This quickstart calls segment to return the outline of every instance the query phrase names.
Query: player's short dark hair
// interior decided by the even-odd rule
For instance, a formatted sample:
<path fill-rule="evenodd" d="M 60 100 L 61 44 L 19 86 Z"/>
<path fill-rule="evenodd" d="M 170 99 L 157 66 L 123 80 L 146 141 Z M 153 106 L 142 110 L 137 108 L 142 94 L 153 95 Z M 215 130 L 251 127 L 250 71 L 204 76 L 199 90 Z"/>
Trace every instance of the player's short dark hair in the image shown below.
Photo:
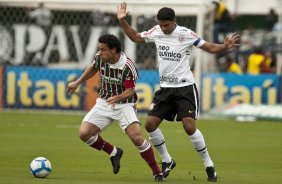
<path fill-rule="evenodd" d="M 175 13 L 173 9 L 172 8 L 164 7 L 162 8 L 158 11 L 157 18 L 159 20 L 165 21 L 167 20 L 171 21 L 175 19 Z"/>
<path fill-rule="evenodd" d="M 121 44 L 119 40 L 115 35 L 111 34 L 104 34 L 106 35 L 101 35 L 98 40 L 100 42 L 98 43 L 103 43 L 107 45 L 109 49 L 111 49 L 116 48 L 116 52 L 119 53 L 121 52 Z"/>

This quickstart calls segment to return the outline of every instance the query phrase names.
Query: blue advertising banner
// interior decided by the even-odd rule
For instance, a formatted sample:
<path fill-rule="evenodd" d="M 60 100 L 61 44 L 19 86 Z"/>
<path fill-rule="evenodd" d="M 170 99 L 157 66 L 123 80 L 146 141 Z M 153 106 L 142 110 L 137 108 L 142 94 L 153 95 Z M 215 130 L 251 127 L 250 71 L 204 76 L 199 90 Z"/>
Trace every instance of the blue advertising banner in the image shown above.
<path fill-rule="evenodd" d="M 4 108 L 48 109 L 84 110 L 85 110 L 85 102 L 87 94 L 83 92 L 85 87 L 84 85 L 80 86 L 75 95 L 67 95 L 66 92 L 67 83 L 80 76 L 83 71 L 78 70 L 51 69 L 39 67 L 18 67 L 8 66 L 4 68 L 2 96 Z M 220 73 L 216 74 L 203 74 L 202 79 L 202 85 L 200 89 L 201 95 L 201 110 L 205 112 L 213 108 L 220 107 L 227 104 L 241 103 L 259 105 L 257 104 L 272 105 L 281 104 L 281 78 L 275 74 L 255 75 L 242 75 Z M 139 78 L 136 85 L 136 91 L 138 96 L 137 109 L 148 111 L 154 96 L 154 92 L 159 89 L 159 74 L 157 70 L 139 70 Z"/>
<path fill-rule="evenodd" d="M 84 94 L 78 95 L 67 95 L 66 92 L 67 83 L 71 81 L 81 75 L 82 71 L 80 70 L 49 69 L 37 67 L 19 67 L 7 66 L 4 70 L 4 90 L 3 94 L 4 98 L 4 108 L 17 108 L 40 109 L 64 109 L 79 110 L 83 110 L 84 98 Z M 78 93 L 80 90 L 81 86 L 78 90 Z"/>
<path fill-rule="evenodd" d="M 270 105 L 281 104 L 281 80 L 280 76 L 273 74 L 247 75 L 249 74 L 239 75 L 235 74 L 219 73 L 216 74 L 203 74 L 202 79 L 202 85 L 200 89 L 201 93 L 201 107 L 200 105 L 202 111 L 207 111 L 213 108 L 228 104 L 240 103 L 244 103 L 257 105 L 258 104 Z M 137 105 L 138 109 L 144 110 L 148 110 L 152 101 L 155 91 L 159 89 L 159 74 L 157 70 L 139 70 L 139 79 L 136 86 L 138 97 L 139 97 Z"/>
<path fill-rule="evenodd" d="M 220 73 L 216 74 L 204 74 L 202 78 L 201 94 L 202 106 L 202 110 L 205 111 L 215 107 L 219 107 L 225 104 L 243 103 L 256 105 L 258 104 L 273 105 L 281 103 L 281 80 L 280 76 L 273 74 L 247 75 L 248 74 L 241 75 L 233 74 Z"/>
<path fill-rule="evenodd" d="M 158 70 L 139 70 L 138 75 L 139 73 L 139 78 L 137 81 L 136 87 L 136 91 L 138 96 L 137 107 L 140 110 L 149 110 L 152 100 L 153 100 L 154 92 L 159 89 L 159 74 Z"/>

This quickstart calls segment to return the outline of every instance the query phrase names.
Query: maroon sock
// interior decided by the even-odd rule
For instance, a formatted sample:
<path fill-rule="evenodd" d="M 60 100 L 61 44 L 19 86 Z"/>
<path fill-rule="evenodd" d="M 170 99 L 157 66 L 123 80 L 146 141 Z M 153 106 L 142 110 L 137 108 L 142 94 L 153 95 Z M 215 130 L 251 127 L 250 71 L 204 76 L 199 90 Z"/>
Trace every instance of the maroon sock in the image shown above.
<path fill-rule="evenodd" d="M 110 155 L 114 148 L 114 146 L 107 142 L 103 140 L 101 136 L 99 134 L 98 137 L 96 141 L 91 145 L 90 146 L 98 150 L 102 150 L 109 154 Z"/>
<path fill-rule="evenodd" d="M 143 152 L 140 152 L 140 154 L 144 160 L 145 160 L 152 170 L 154 176 L 155 175 L 160 174 L 161 172 L 160 168 L 159 167 L 156 162 L 153 150 L 151 146 L 150 147 L 150 148 Z"/>

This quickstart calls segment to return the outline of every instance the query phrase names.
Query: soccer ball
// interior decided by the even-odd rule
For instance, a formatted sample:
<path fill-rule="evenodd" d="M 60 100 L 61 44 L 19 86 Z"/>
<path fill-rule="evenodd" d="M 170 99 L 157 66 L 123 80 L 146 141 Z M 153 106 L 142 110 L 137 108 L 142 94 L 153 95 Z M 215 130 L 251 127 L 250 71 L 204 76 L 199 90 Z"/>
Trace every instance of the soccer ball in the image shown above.
<path fill-rule="evenodd" d="M 33 175 L 34 176 L 38 178 L 44 178 L 48 176 L 51 172 L 51 165 L 50 161 L 46 158 L 42 157 L 38 157 L 34 159 L 33 159 L 31 163 L 30 164 L 30 170 Z"/>

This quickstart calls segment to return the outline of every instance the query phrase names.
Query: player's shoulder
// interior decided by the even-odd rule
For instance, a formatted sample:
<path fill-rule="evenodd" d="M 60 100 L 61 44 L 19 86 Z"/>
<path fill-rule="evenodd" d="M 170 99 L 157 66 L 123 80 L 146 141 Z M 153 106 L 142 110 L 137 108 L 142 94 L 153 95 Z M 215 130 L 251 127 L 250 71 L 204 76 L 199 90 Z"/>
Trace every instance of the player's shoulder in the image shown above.
<path fill-rule="evenodd" d="M 159 25 L 155 25 L 155 26 L 150 29 L 151 30 L 145 31 L 142 33 L 146 36 L 149 36 L 150 34 L 150 36 L 158 34 L 162 32 L 162 31 Z"/>
<path fill-rule="evenodd" d="M 162 31 L 159 25 L 156 25 L 149 30 L 152 32 L 157 32 Z"/>
<path fill-rule="evenodd" d="M 126 61 L 125 65 L 131 69 L 137 70 L 137 68 L 135 64 L 130 58 L 126 57 Z"/>
<path fill-rule="evenodd" d="M 126 60 L 125 61 L 125 67 L 129 68 L 131 70 L 137 70 L 137 68 L 134 62 L 135 61 L 132 61 L 129 57 L 124 54 Z"/>
<path fill-rule="evenodd" d="M 183 33 L 191 31 L 189 28 L 182 26 L 178 25 L 177 24 L 176 29 L 178 32 L 183 32 Z"/>
<path fill-rule="evenodd" d="M 125 53 L 121 52 L 121 59 L 123 64 L 126 65 L 134 65 L 134 61 L 131 60 Z"/>
<path fill-rule="evenodd" d="M 179 26 L 178 24 L 176 31 L 177 29 L 177 31 L 179 34 L 183 34 L 190 37 L 196 37 L 197 39 L 198 36 L 195 32 L 188 28 L 183 26 Z"/>
<path fill-rule="evenodd" d="M 124 67 L 123 71 L 124 70 L 125 71 L 129 71 L 128 74 L 133 76 L 135 80 L 138 79 L 138 70 L 134 62 L 129 58 L 125 55 L 126 57 L 126 61 Z"/>
<path fill-rule="evenodd" d="M 177 25 L 176 30 L 177 32 L 181 33 L 185 33 L 192 34 L 190 33 L 197 34 L 195 32 L 190 29 L 186 27 Z"/>

